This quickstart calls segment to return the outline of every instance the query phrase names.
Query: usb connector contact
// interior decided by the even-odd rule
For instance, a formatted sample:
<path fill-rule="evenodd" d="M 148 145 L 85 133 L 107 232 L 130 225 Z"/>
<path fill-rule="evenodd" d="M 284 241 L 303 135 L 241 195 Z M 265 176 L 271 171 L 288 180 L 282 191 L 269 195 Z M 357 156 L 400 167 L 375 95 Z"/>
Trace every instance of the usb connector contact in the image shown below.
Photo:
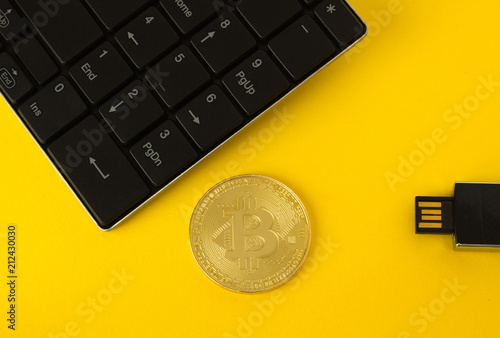
<path fill-rule="evenodd" d="M 416 209 L 416 234 L 444 234 L 449 233 L 454 234 L 457 247 L 500 247 L 500 184 L 484 183 L 455 183 L 455 197 L 416 197 L 415 203 Z"/>

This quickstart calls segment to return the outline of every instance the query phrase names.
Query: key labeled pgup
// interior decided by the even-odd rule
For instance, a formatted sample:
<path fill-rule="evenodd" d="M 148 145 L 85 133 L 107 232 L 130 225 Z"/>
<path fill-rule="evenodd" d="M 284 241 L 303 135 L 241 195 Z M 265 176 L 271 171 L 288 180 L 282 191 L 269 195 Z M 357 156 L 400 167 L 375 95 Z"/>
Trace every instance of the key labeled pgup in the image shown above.
<path fill-rule="evenodd" d="M 254 95 L 256 91 L 252 82 L 250 81 L 252 80 L 247 79 L 245 73 L 242 71 L 241 71 L 235 75 L 238 79 L 239 77 L 238 84 L 246 89 L 246 93 L 250 95 Z"/>

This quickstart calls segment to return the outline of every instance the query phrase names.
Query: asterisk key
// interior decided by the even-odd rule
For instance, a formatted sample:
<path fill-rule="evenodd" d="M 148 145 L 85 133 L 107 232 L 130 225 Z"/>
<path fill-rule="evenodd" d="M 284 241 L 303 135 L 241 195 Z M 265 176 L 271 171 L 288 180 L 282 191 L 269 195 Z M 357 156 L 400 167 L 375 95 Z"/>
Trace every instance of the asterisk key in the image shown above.
<path fill-rule="evenodd" d="M 332 13 L 336 11 L 336 5 L 329 4 L 327 7 L 327 12 Z"/>

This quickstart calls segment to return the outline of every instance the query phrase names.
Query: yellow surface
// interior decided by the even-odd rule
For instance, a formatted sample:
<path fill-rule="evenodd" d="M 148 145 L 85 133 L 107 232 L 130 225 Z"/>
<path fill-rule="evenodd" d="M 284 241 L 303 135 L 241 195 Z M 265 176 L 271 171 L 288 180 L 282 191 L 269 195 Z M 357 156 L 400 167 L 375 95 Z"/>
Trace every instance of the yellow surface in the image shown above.
<path fill-rule="evenodd" d="M 418 236 L 414 234 L 414 195 L 452 195 L 454 181 L 500 181 L 500 86 L 485 89 L 482 83 L 489 78 L 500 82 L 500 56 L 498 18 L 500 3 L 483 0 L 470 2 L 420 0 L 352 0 L 352 4 L 370 26 L 371 33 L 357 49 L 322 71 L 282 103 L 184 177 L 125 224 L 108 233 L 100 232 L 6 105 L 2 103 L 0 199 L 0 284 L 0 336 L 8 337 L 372 337 L 498 337 L 500 257 L 498 252 L 456 252 L 449 236 Z M 313 231 L 312 246 L 307 263 L 293 281 L 272 293 L 249 296 L 229 292 L 210 281 L 197 266 L 191 254 L 188 237 L 188 217 L 202 192 L 226 177 L 245 173 L 266 175 L 282 181 L 299 195 L 309 211 Z M 17 332 L 7 330 L 6 228 L 12 222 L 18 227 Z M 117 279 L 124 272 L 128 278 Z"/>

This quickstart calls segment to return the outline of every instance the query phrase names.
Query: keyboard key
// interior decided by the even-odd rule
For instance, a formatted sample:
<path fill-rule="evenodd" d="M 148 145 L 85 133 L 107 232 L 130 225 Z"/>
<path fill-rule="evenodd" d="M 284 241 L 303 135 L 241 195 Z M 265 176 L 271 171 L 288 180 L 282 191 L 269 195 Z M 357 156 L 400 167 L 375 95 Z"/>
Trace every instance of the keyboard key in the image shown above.
<path fill-rule="evenodd" d="M 238 10 L 257 33 L 260 38 L 265 38 L 302 10 L 302 6 L 295 0 L 252 0 L 250 1 L 242 1 L 241 3 L 237 8 Z"/>
<path fill-rule="evenodd" d="M 74 66 L 70 69 L 70 73 L 81 89 L 92 103 L 96 103 L 102 99 L 112 91 L 128 80 L 133 74 L 130 68 L 110 43 L 106 42 L 81 60 Z"/>
<path fill-rule="evenodd" d="M 34 88 L 30 80 L 26 77 L 25 73 L 21 70 L 17 63 L 6 53 L 2 53 L 0 56 L 0 86 L 3 92 L 11 102 L 15 103 L 27 94 Z"/>
<path fill-rule="evenodd" d="M 183 34 L 186 34 L 215 14 L 216 10 L 213 1 L 187 0 L 161 0 L 160 3 L 166 11 L 172 20 L 176 24 Z"/>
<path fill-rule="evenodd" d="M 197 154 L 186 139 L 172 121 L 167 121 L 154 130 L 153 132 L 136 144 L 130 151 L 140 166 L 155 186 L 160 186 L 196 159 Z"/>
<path fill-rule="evenodd" d="M 95 117 L 91 116 L 82 121 L 56 141 L 47 149 L 84 202 L 89 209 L 104 228 L 137 203 L 149 193 L 149 189 L 125 157 L 111 139 L 105 126 L 99 123 Z"/>
<path fill-rule="evenodd" d="M 220 73 L 253 47 L 256 43 L 255 39 L 251 35 L 233 13 L 226 13 L 223 18 L 217 18 L 211 23 L 194 36 L 191 42 L 209 65 L 215 73 Z"/>
<path fill-rule="evenodd" d="M 269 48 L 279 60 L 293 78 L 296 80 L 302 77 L 323 61 L 335 51 L 335 47 L 310 16 L 304 16 L 290 26 L 270 41 Z"/>
<path fill-rule="evenodd" d="M 39 84 L 43 84 L 58 72 L 58 67 L 35 37 L 34 38 L 26 39 L 19 43 L 14 49 L 18 56 L 34 78 Z"/>
<path fill-rule="evenodd" d="M 220 89 L 220 88 L 214 85 L 208 89 L 191 102 L 179 112 L 176 116 L 178 120 L 197 144 L 201 150 L 207 150 L 227 135 L 243 122 L 243 118 Z"/>
<path fill-rule="evenodd" d="M 187 46 L 183 45 L 161 61 L 146 74 L 147 79 L 169 108 L 173 108 L 210 80 L 210 76 Z"/>
<path fill-rule="evenodd" d="M 128 142 L 146 128 L 163 115 L 163 110 L 151 93 L 147 89 L 143 82 L 137 80 L 118 93 L 115 97 L 106 103 L 100 108 L 100 112 L 122 143 Z"/>
<path fill-rule="evenodd" d="M 342 0 L 325 0 L 316 7 L 315 12 L 316 15 L 322 22 L 329 31 L 337 40 L 341 46 L 349 45 L 354 40 L 362 36 L 364 31 L 364 28 L 362 24 Z"/>
<path fill-rule="evenodd" d="M 274 99 L 289 87 L 289 83 L 285 77 L 270 58 L 264 51 L 260 50 L 231 71 L 223 79 L 224 84 L 238 102 L 244 109 L 246 113 L 250 115 L 254 113 Z"/>
<path fill-rule="evenodd" d="M 12 7 L 10 3 L 6 0 L 0 0 L 0 33 L 6 40 L 10 40 L 18 37 L 23 30 L 26 26 L 25 21 L 21 17 L 15 8 Z"/>
<path fill-rule="evenodd" d="M 108 30 L 112 30 L 114 28 L 120 23 L 130 16 L 135 12 L 141 7 L 151 0 L 122 0 L 118 1 L 114 0 L 85 0 L 105 25 Z"/>
<path fill-rule="evenodd" d="M 148 64 L 156 58 L 162 53 L 171 47 L 177 42 L 178 37 L 174 30 L 156 8 L 149 8 L 121 30 L 115 37 L 130 58 L 138 68 L 142 68 Z"/>
<path fill-rule="evenodd" d="M 60 76 L 33 97 L 26 101 L 19 109 L 19 111 L 40 142 L 45 143 L 65 127 L 85 113 L 88 110 L 85 104 L 65 77 Z"/>
<path fill-rule="evenodd" d="M 42 2 L 31 0 L 15 0 L 30 19 L 39 32 L 42 37 L 57 56 L 61 63 L 66 63 L 73 59 L 85 49 L 102 36 L 102 32 L 98 26 L 87 11 L 78 0 L 65 0 L 63 5 L 57 1 L 51 2 L 51 6 L 40 7 Z"/>

